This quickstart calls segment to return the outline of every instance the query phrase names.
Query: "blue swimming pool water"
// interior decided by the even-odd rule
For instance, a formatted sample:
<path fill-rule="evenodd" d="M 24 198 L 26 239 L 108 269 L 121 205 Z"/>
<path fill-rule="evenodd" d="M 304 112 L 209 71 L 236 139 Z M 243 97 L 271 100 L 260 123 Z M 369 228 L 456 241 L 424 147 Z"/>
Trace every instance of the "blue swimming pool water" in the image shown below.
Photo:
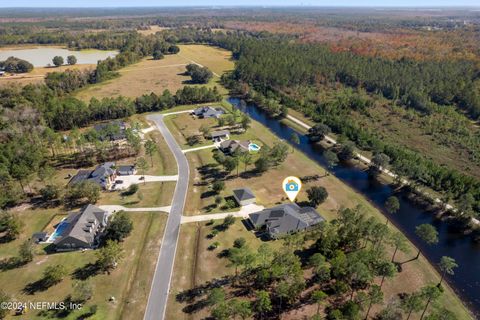
<path fill-rule="evenodd" d="M 249 150 L 252 151 L 258 151 L 260 150 L 260 146 L 258 146 L 258 145 L 254 143 L 250 143 L 249 146 Z"/>
<path fill-rule="evenodd" d="M 64 220 L 62 220 L 58 225 L 54 232 L 50 238 L 51 241 L 53 241 L 61 235 L 68 226 L 68 223 Z"/>

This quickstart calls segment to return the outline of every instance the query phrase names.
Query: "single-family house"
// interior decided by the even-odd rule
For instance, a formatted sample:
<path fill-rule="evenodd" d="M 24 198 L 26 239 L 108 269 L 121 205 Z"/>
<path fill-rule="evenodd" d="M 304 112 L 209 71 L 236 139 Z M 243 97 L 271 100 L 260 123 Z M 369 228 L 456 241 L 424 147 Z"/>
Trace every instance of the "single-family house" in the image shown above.
<path fill-rule="evenodd" d="M 205 106 L 201 106 L 203 107 L 196 108 L 193 112 L 192 114 L 200 118 L 218 118 L 225 113 L 224 109 L 223 109 L 219 107 Z"/>
<path fill-rule="evenodd" d="M 256 199 L 255 195 L 254 194 L 251 189 L 247 188 L 241 188 L 233 190 L 233 195 L 236 201 L 240 206 L 244 206 L 255 203 Z"/>
<path fill-rule="evenodd" d="M 326 220 L 312 207 L 300 207 L 294 203 L 283 204 L 257 212 L 249 214 L 249 220 L 255 229 L 264 229 L 270 237 L 274 239 L 300 231 L 308 229 Z"/>
<path fill-rule="evenodd" d="M 98 166 L 93 170 L 79 170 L 77 174 L 69 181 L 69 185 L 77 184 L 83 181 L 91 181 L 101 186 L 104 190 L 109 190 L 114 183 L 117 176 L 117 172 L 115 168 L 115 162 L 107 162 Z"/>
<path fill-rule="evenodd" d="M 66 224 L 66 225 L 61 234 L 57 235 L 53 243 L 57 251 L 66 251 L 82 249 L 93 248 L 98 244 L 99 239 L 107 225 L 108 216 L 107 212 L 93 205 L 89 204 L 83 208 L 79 212 L 71 213 L 62 223 Z"/>
<path fill-rule="evenodd" d="M 119 165 L 117 169 L 117 173 L 119 176 L 134 175 L 136 174 L 137 170 L 135 165 Z"/>
<path fill-rule="evenodd" d="M 227 130 L 219 130 L 217 131 L 213 131 L 211 134 L 211 139 L 215 142 L 220 142 L 224 140 L 228 140 L 229 138 L 230 132 Z"/>
<path fill-rule="evenodd" d="M 246 140 L 247 141 L 231 140 L 225 140 L 220 143 L 219 149 L 223 152 L 227 154 L 232 154 L 236 152 L 248 152 L 249 150 L 250 141 Z"/>
<path fill-rule="evenodd" d="M 101 141 L 117 141 L 126 139 L 126 132 L 127 126 L 125 122 L 121 121 L 113 121 L 111 122 L 98 124 L 94 126 L 94 129 L 97 133 Z"/>

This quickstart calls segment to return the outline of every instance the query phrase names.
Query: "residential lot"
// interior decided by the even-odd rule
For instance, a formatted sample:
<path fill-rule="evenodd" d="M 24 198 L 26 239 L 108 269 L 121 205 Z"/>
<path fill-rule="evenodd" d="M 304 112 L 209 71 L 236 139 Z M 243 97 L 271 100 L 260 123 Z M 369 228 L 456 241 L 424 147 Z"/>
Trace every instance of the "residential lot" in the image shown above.
<path fill-rule="evenodd" d="M 95 315 L 98 319 L 117 319 L 122 318 L 129 319 L 128 315 L 137 314 L 143 311 L 150 286 L 151 277 L 162 237 L 166 218 L 165 214 L 136 212 L 128 214 L 133 222 L 134 228 L 131 235 L 121 244 L 125 251 L 125 257 L 110 274 L 93 274 L 85 276 L 93 288 L 93 296 L 87 302 L 82 310 L 75 311 L 65 316 L 66 319 L 77 319 L 82 315 L 88 313 L 90 307 L 96 305 L 98 309 Z M 59 302 L 64 300 L 73 291 L 72 286 L 74 282 L 84 278 L 81 271 L 87 269 L 89 264 L 93 263 L 96 259 L 94 250 L 68 252 L 48 254 L 44 251 L 44 245 L 36 245 L 36 255 L 33 261 L 24 266 L 8 270 L 4 269 L 0 272 L 0 284 L 3 290 L 11 295 L 12 299 L 19 301 L 38 301 Z M 34 232 L 45 227 L 60 210 L 37 210 L 33 209 L 17 213 L 25 225 L 25 229 L 20 238 L 0 247 L 0 257 L 6 258 L 16 255 L 19 245 Z M 34 294 L 29 294 L 24 291 L 27 285 L 40 279 L 44 270 L 49 266 L 60 264 L 66 267 L 68 274 L 63 281 L 44 291 L 38 291 Z M 48 311 L 41 314 L 39 311 L 27 310 L 28 319 L 42 319 L 54 315 L 54 311 Z M 110 297 L 115 297 L 115 301 L 109 301 Z"/>

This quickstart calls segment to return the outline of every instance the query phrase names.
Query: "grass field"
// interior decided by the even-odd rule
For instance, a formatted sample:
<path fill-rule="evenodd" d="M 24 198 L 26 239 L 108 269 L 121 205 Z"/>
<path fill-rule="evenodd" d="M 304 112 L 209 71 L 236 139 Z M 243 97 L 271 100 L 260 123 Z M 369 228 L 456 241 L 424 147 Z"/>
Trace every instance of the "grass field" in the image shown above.
<path fill-rule="evenodd" d="M 117 96 L 121 95 L 133 98 L 137 97 L 143 94 L 153 92 L 160 95 L 166 88 L 173 93 L 177 90 L 185 86 L 190 77 L 183 75 L 186 65 L 194 62 L 204 65 L 219 75 L 227 70 L 233 69 L 233 63 L 230 59 L 232 55 L 228 51 L 204 45 L 180 45 L 180 54 L 172 55 L 166 55 L 164 59 L 160 60 L 145 59 L 138 63 L 129 66 L 118 71 L 121 76 L 102 83 L 88 86 L 78 91 L 76 95 L 81 100 L 88 101 L 93 97 L 99 98 Z M 218 85 L 218 77 L 214 77 L 207 86 Z"/>
<path fill-rule="evenodd" d="M 326 175 L 326 170 L 311 160 L 297 149 L 288 155 L 287 160 L 276 168 L 272 169 L 260 176 L 248 176 L 232 177 L 226 180 L 226 189 L 223 194 L 229 194 L 234 187 L 247 186 L 253 190 L 257 197 L 257 202 L 266 206 L 286 201 L 285 197 L 280 185 L 284 177 L 290 175 L 297 175 L 301 171 L 301 176 L 314 175 L 321 176 L 318 180 L 308 183 L 304 186 L 304 190 L 313 185 L 320 185 L 325 187 L 329 193 L 328 200 L 317 209 L 327 220 L 333 220 L 337 215 L 338 209 L 342 207 L 353 207 L 360 204 L 368 215 L 383 221 L 386 217 L 363 197 L 332 175 Z M 201 319 L 207 314 L 203 311 L 188 316 L 181 310 L 185 305 L 175 301 L 175 293 L 221 276 L 234 271 L 226 267 L 226 262 L 213 256 L 209 259 L 207 249 L 209 241 L 205 238 L 203 230 L 205 224 L 189 224 L 182 226 L 176 260 L 172 284 L 173 292 L 170 298 L 167 313 L 170 317 L 177 319 Z M 426 259 L 422 258 L 405 264 L 403 271 L 392 280 L 388 280 L 384 285 L 385 301 L 387 302 L 401 292 L 412 292 L 425 285 L 439 282 L 439 275 Z M 204 209 L 213 203 L 213 197 L 201 197 L 209 188 L 209 184 L 200 183 L 201 177 L 196 168 L 208 164 L 214 163 L 210 149 L 187 154 L 191 168 L 191 180 L 185 214 L 205 214 Z M 451 289 L 447 288 L 439 303 L 446 306 L 455 313 L 461 319 L 467 319 L 471 318 L 467 310 Z M 278 140 L 269 130 L 254 120 L 247 134 L 261 138 L 261 142 L 271 145 Z M 229 243 L 241 234 L 245 238 L 253 236 L 241 223 L 237 223 L 234 228 L 235 232 L 229 235 L 230 230 L 225 233 L 226 239 L 214 238 L 221 243 Z M 302 317 L 306 314 L 313 314 L 315 307 L 310 305 L 287 314 L 285 319 L 297 319 Z M 405 261 L 415 255 L 416 249 L 410 243 L 411 251 L 409 255 L 399 254 L 398 261 Z M 307 199 L 305 191 L 299 194 L 299 202 Z M 391 223 L 389 228 L 395 228 Z M 387 255 L 392 253 L 390 248 Z"/>
<path fill-rule="evenodd" d="M 98 309 L 93 319 L 130 319 L 129 314 L 138 314 L 142 312 L 148 296 L 151 280 L 166 219 L 165 215 L 154 213 L 143 213 L 137 212 L 130 215 L 134 225 L 134 230 L 122 245 L 125 251 L 125 257 L 114 271 L 109 274 L 92 275 L 89 280 L 93 288 L 93 298 L 86 303 L 83 310 L 72 312 L 62 318 L 69 319 L 78 319 L 83 314 L 87 313 L 90 306 L 97 305 Z M 22 267 L 0 272 L 0 287 L 14 299 L 18 301 L 38 301 L 59 302 L 66 298 L 72 291 L 72 285 L 75 280 L 73 272 L 96 260 L 94 251 L 57 253 L 46 255 L 39 249 L 39 254 L 35 256 L 34 261 Z M 60 283 L 46 290 L 30 295 L 22 292 L 26 285 L 40 279 L 43 272 L 47 266 L 61 264 L 67 268 L 69 275 Z M 40 225 L 47 223 L 51 218 L 52 213 L 39 210 L 34 210 L 17 213 L 27 226 L 24 234 L 30 235 L 32 231 L 39 231 L 30 222 L 34 216 L 35 224 Z M 0 245 L 0 256 L 5 257 L 11 255 L 13 247 L 18 247 L 23 239 L 19 239 L 7 244 Z M 37 311 L 31 310 L 27 313 L 28 319 L 45 319 L 45 317 L 52 316 L 53 312 L 42 315 Z M 115 297 L 115 302 L 108 301 L 111 296 Z"/>

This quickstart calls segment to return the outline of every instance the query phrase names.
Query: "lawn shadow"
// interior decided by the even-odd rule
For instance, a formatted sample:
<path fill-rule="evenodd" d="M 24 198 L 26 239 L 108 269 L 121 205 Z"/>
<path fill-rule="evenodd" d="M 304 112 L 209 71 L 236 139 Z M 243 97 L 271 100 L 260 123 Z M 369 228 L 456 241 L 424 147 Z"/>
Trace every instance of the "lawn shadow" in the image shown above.
<path fill-rule="evenodd" d="M 72 274 L 72 278 L 79 280 L 87 280 L 87 279 L 100 273 L 100 268 L 98 264 L 96 263 L 89 263 L 85 265 L 85 266 L 77 268 Z"/>

